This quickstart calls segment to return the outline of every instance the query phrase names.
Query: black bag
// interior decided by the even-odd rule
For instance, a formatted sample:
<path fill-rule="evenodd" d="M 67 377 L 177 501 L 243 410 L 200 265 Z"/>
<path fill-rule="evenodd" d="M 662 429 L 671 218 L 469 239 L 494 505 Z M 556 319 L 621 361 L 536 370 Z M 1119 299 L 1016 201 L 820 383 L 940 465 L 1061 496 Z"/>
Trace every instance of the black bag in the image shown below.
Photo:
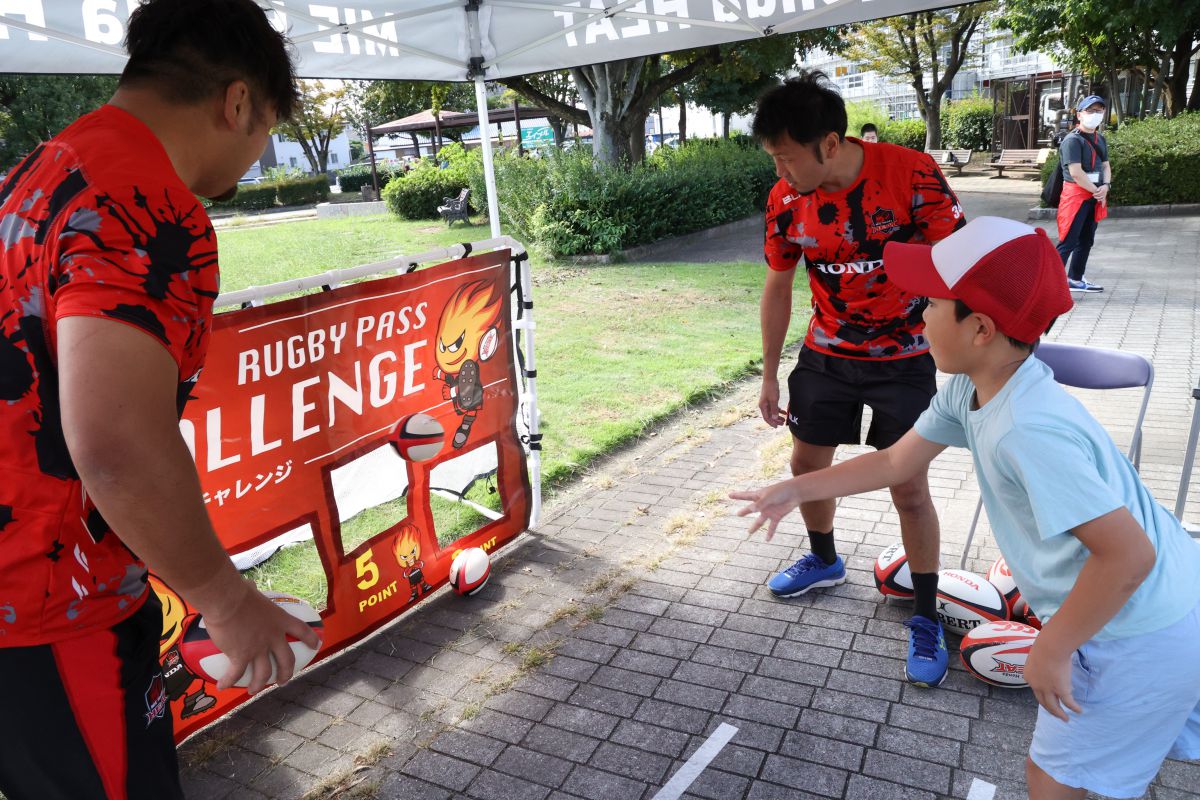
<path fill-rule="evenodd" d="M 1054 169 L 1047 179 L 1043 187 L 1041 194 L 1042 203 L 1044 207 L 1055 208 L 1059 206 L 1064 181 L 1061 164 L 1056 164 Z"/>

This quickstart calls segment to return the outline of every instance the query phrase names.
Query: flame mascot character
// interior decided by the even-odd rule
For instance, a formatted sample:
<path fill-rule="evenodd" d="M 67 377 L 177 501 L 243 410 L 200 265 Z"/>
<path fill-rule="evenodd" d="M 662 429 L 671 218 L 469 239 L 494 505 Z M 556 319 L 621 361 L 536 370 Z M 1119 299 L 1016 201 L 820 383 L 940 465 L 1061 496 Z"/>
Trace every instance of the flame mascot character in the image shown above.
<path fill-rule="evenodd" d="M 415 526 L 407 523 L 401 526 L 400 535 L 394 547 L 394 553 L 401 568 L 403 576 L 409 581 L 411 591 L 409 602 L 415 602 L 421 595 L 429 592 L 433 588 L 425 579 L 423 572 L 424 562 L 420 559 L 421 551 L 419 532 Z"/>
<path fill-rule="evenodd" d="M 433 372 L 434 379 L 443 381 L 442 393 L 444 398 L 452 400 L 454 409 L 462 420 L 452 439 L 452 447 L 459 450 L 466 444 L 470 429 L 483 402 L 484 396 L 479 364 L 492 356 L 496 350 L 498 335 L 495 327 L 502 307 L 502 298 L 495 296 L 493 281 L 483 280 L 465 284 L 454 293 L 443 310 L 438 329 L 436 356 L 438 365 Z"/>
<path fill-rule="evenodd" d="M 216 703 L 216 699 L 205 692 L 204 683 L 186 667 L 179 652 L 178 643 L 186 626 L 188 613 L 186 606 L 179 596 L 154 576 L 150 576 L 149 582 L 162 604 L 163 629 L 160 638 L 160 659 L 167 696 L 171 702 L 183 697 L 183 708 L 180 714 L 180 720 L 204 712 Z M 188 691 L 192 686 L 198 686 L 194 692 Z"/>

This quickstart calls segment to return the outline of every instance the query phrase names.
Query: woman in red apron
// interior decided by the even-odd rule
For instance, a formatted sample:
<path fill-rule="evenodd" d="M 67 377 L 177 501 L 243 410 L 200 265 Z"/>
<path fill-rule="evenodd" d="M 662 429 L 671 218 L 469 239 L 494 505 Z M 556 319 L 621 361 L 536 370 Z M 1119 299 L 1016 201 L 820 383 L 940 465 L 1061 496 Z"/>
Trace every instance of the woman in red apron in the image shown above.
<path fill-rule="evenodd" d="M 1068 281 L 1071 292 L 1101 292 L 1103 287 L 1086 281 L 1084 274 L 1098 221 L 1107 216 L 1107 196 L 1112 182 L 1106 139 L 1097 131 L 1106 117 L 1106 100 L 1096 95 L 1091 95 L 1082 99 L 1075 108 L 1079 125 L 1060 144 L 1060 167 L 1063 171 L 1063 188 L 1057 214 L 1059 241 L 1057 250 L 1068 272 Z"/>

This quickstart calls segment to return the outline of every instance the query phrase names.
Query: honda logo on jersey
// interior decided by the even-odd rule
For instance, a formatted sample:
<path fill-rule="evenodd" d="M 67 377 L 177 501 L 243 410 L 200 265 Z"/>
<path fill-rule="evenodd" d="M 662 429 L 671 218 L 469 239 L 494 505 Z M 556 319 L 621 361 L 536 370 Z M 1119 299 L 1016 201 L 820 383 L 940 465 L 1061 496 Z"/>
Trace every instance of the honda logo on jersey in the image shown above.
<path fill-rule="evenodd" d="M 883 260 L 874 260 L 838 263 L 815 263 L 814 266 L 817 270 L 826 274 L 838 275 L 851 274 L 867 274 L 882 267 Z"/>

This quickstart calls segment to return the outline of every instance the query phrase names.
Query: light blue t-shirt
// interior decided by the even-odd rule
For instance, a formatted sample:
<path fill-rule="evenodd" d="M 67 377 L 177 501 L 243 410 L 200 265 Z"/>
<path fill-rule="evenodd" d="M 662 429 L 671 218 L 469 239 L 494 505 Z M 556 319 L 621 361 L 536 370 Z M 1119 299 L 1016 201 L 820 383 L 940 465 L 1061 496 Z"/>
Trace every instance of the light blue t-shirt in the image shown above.
<path fill-rule="evenodd" d="M 1182 619 L 1200 600 L 1200 546 L 1188 536 L 1174 516 L 1154 500 L 1128 459 L 1120 452 L 1102 426 L 1054 380 L 1051 368 L 1032 356 L 1023 363 L 997 395 L 982 408 L 973 408 L 975 388 L 965 374 L 951 377 L 913 427 L 922 438 L 940 444 L 967 448 L 972 452 L 982 496 L 996 541 L 1024 598 L 1043 622 L 1053 616 L 1063 603 L 1091 552 L 1069 531 L 1124 505 L 1145 531 L 1158 555 L 1152 571 L 1126 604 L 1094 638 L 1119 639 L 1160 630 Z"/>

